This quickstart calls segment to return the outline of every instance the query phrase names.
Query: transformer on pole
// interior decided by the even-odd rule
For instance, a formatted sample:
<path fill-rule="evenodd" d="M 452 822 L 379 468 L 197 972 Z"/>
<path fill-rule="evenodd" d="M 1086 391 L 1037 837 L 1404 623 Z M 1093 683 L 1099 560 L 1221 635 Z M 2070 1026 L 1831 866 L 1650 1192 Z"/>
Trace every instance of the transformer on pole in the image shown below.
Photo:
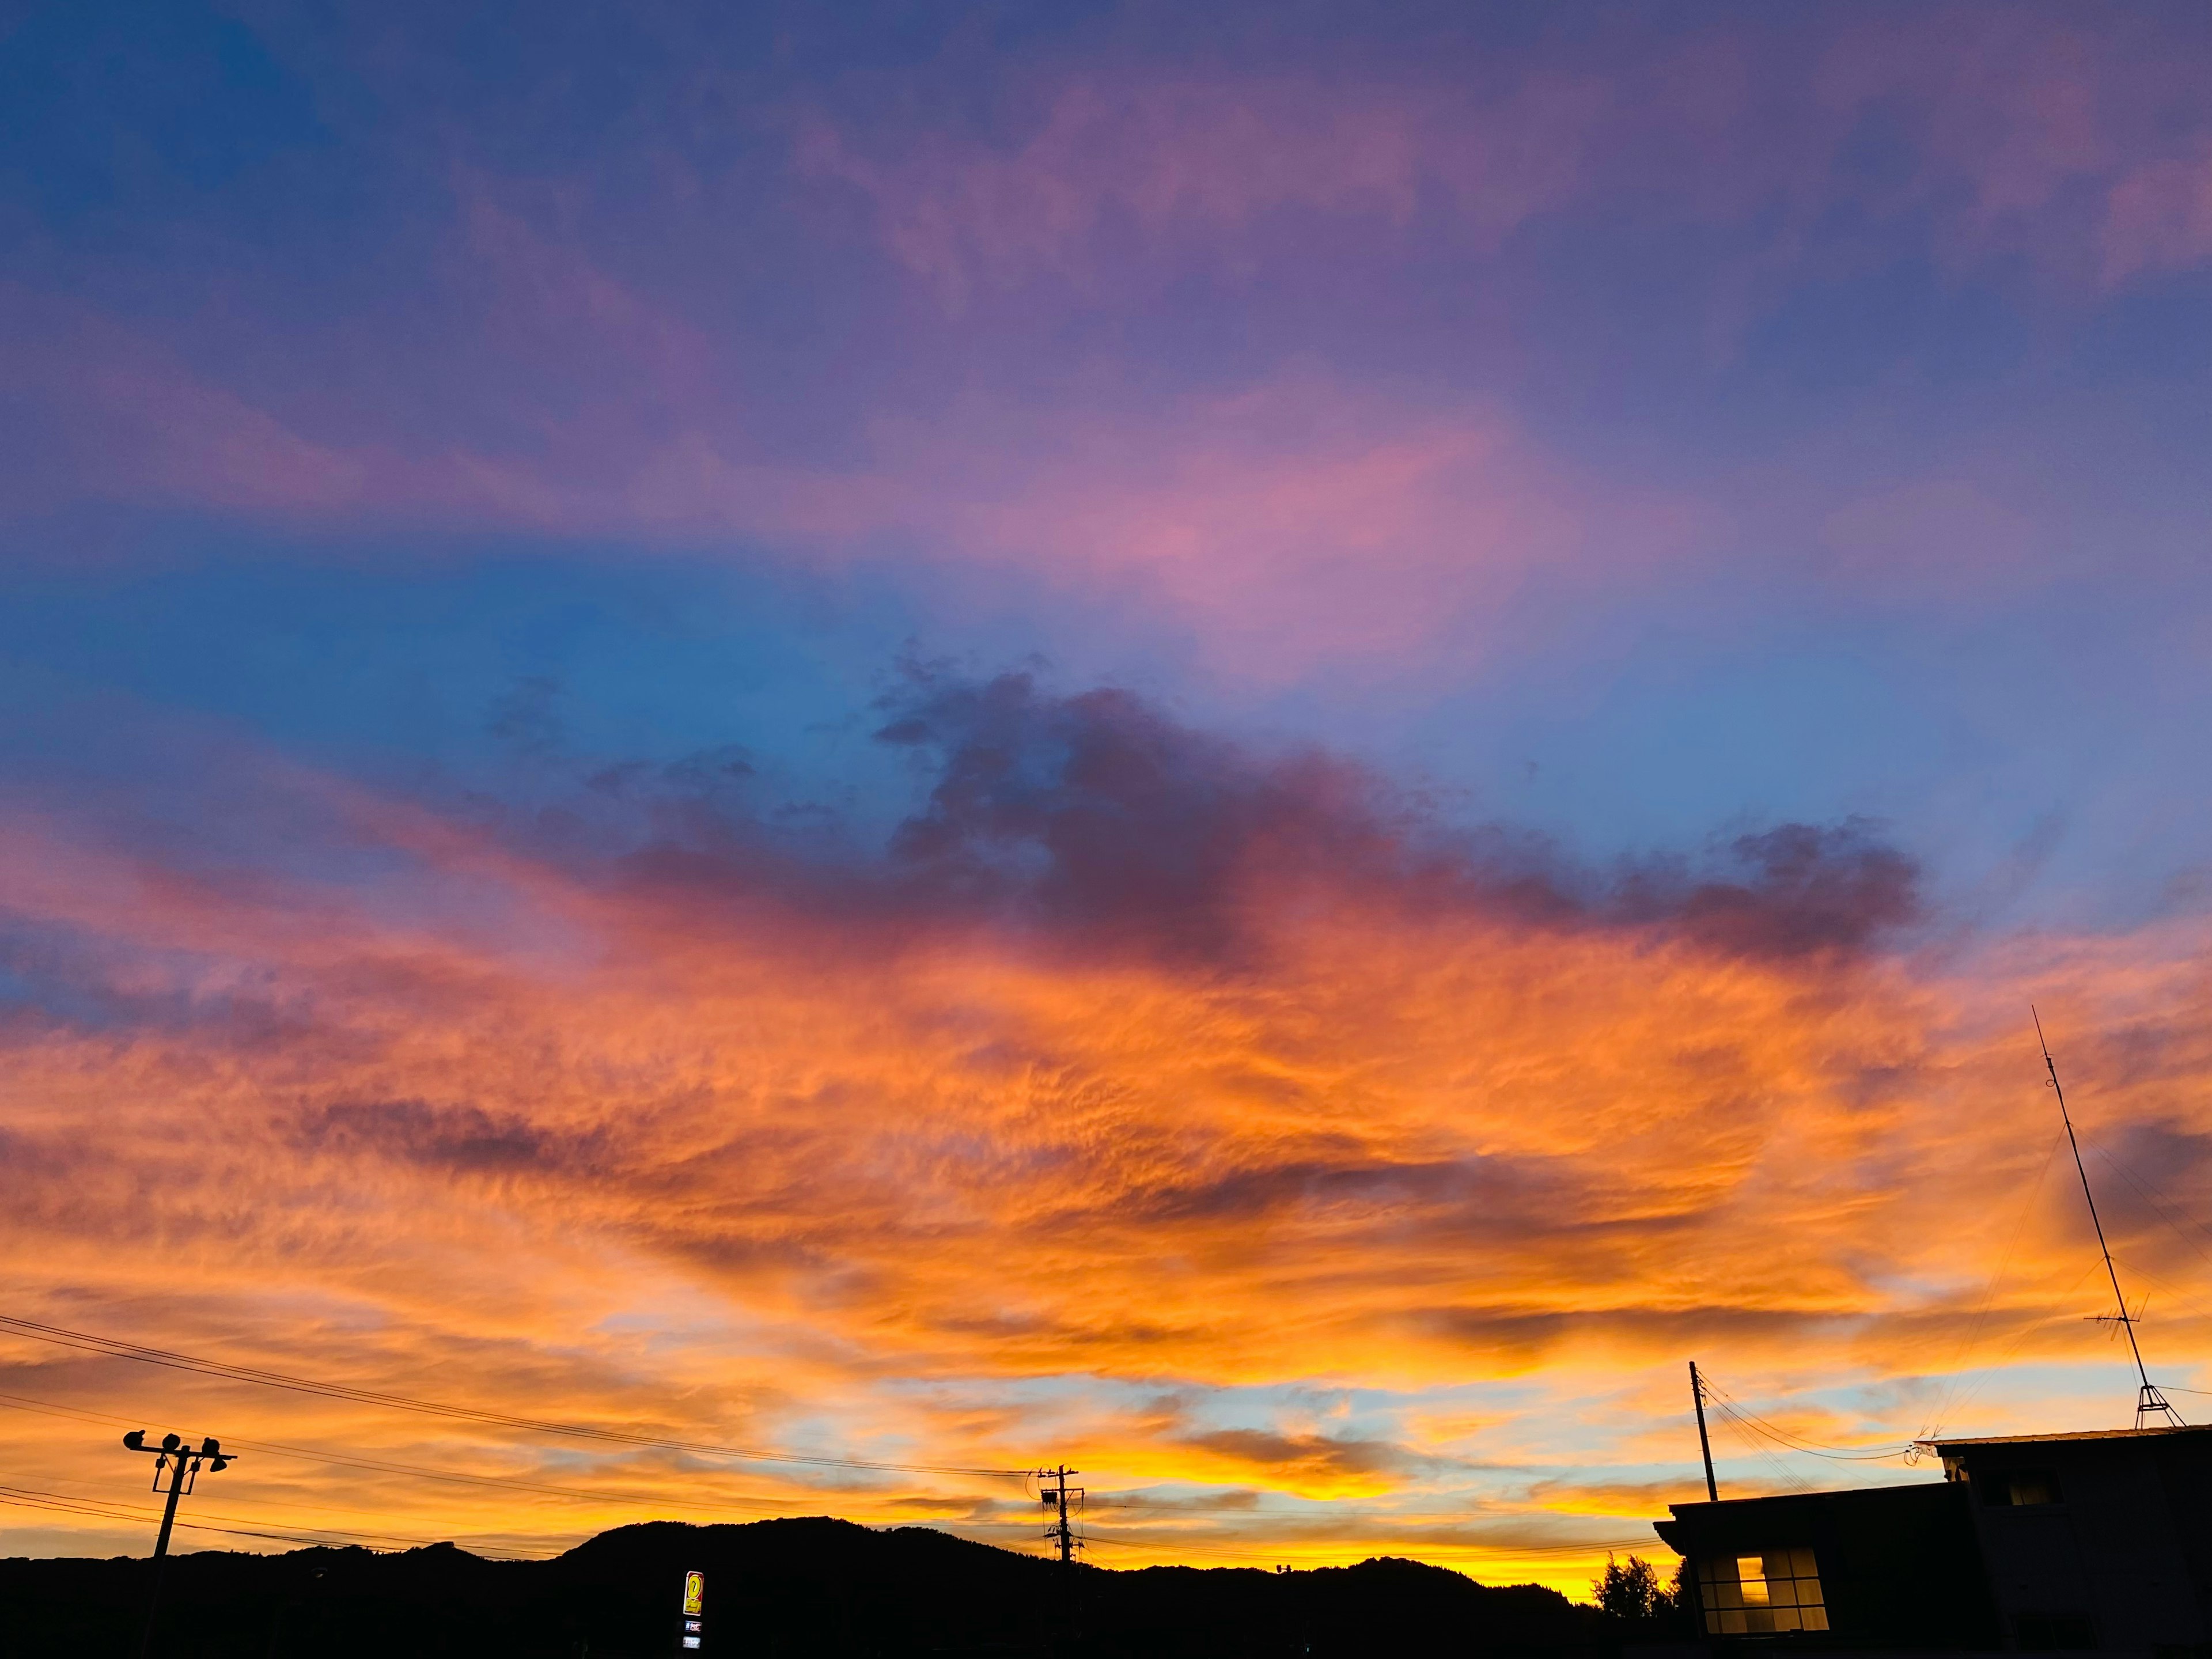
<path fill-rule="evenodd" d="M 1083 1540 L 1075 1534 L 1070 1518 L 1070 1498 L 1075 1499 L 1079 1515 L 1085 1489 L 1068 1486 L 1068 1477 L 1080 1472 L 1064 1466 L 1036 1471 L 1040 1482 L 1049 1480 L 1057 1483 L 1040 1492 L 1044 1508 L 1055 1513 L 1048 1519 L 1045 1535 L 1056 1542 L 1060 1559 L 1065 1564 L 1073 1562 L 1075 1550 L 1083 1547 Z"/>

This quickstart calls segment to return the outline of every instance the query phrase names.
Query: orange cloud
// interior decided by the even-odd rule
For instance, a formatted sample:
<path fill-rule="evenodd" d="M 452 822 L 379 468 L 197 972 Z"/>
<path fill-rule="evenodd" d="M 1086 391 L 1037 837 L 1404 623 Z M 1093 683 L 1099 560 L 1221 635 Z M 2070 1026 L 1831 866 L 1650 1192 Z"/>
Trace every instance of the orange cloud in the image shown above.
<path fill-rule="evenodd" d="M 2206 938 L 2194 921 L 2112 937 L 1921 945 L 1910 866 L 1859 831 L 1785 831 L 1700 865 L 1578 873 L 1540 850 L 1452 836 L 1325 759 L 1252 757 L 1109 695 L 1062 700 L 1003 683 L 924 685 L 888 730 L 933 758 L 935 795 L 879 864 L 812 861 L 725 822 L 592 854 L 270 768 L 237 784 L 318 828 L 331 873 L 232 878 L 57 816 L 10 811 L 0 884 L 15 973 L 40 989 L 7 1018 L 0 1297 L 15 1314 L 366 1388 L 664 1437 L 969 1468 L 1077 1462 L 1092 1491 L 1174 1513 L 1127 1547 L 1173 1558 L 1243 1547 L 1310 1559 L 1428 1545 L 1480 1571 L 1571 1582 L 1688 1478 L 1679 1367 L 1692 1354 L 1795 1434 L 1826 1444 L 1894 1443 L 1953 1409 L 1952 1427 L 2119 1415 L 2127 1389 L 2099 1338 L 2087 1235 L 2049 1158 L 2054 1125 L 2023 1013 L 2041 1002 L 2101 1158 L 2123 1273 L 2145 1272 L 2161 1371 L 2184 1379 L 2208 1343 L 2199 1263 L 2159 1235 L 2202 1210 L 2212 1146 Z M 1030 1512 L 1010 1481 L 804 1469 L 570 1443 L 0 1340 L 0 1394 L 408 1468 L 365 1478 L 271 1451 L 224 1476 L 239 1515 L 531 1548 L 647 1512 L 812 1512 L 940 1520 L 1018 1540 Z M 120 1476 L 103 1435 L 0 1410 L 0 1437 L 54 1489 L 106 1492 Z M 1957 1406 L 1992 1359 L 2029 1370 Z M 1739 1449 L 1731 1480 L 1773 1479 Z M 2065 1395 L 2108 1373 L 2094 1407 Z"/>

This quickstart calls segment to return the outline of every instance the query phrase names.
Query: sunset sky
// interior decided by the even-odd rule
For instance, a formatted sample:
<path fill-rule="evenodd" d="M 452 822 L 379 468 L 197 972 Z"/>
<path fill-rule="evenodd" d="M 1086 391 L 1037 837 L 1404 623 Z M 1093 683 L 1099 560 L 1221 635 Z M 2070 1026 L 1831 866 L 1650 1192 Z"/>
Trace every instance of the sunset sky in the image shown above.
<path fill-rule="evenodd" d="M 1316 1564 L 1394 1553 L 1583 1593 L 1609 1547 L 1673 1563 L 1648 1522 L 1702 1491 L 1685 1364 L 1807 1453 L 1717 1419 L 1722 1493 L 1936 1478 L 1897 1455 L 1916 1435 L 2125 1426 L 2135 1387 L 2028 1013 L 2041 1012 L 2153 1371 L 2190 1421 L 2211 1412 L 2212 1255 L 2212 9 L 2117 5 L 218 4 L 0 6 L 0 1316 L 210 1361 L 183 1370 L 0 1329 L 0 1554 L 146 1553 L 155 1502 L 122 1428 L 218 1435 L 246 1455 L 185 1501 L 182 1547 L 283 1548 L 302 1536 L 543 1556 L 624 1520 L 817 1514 L 927 1524 L 1041 1553 L 1030 1468 L 1078 1467 L 1096 1563 Z M 341 1384 L 348 1397 L 249 1382 L 226 1367 Z"/>

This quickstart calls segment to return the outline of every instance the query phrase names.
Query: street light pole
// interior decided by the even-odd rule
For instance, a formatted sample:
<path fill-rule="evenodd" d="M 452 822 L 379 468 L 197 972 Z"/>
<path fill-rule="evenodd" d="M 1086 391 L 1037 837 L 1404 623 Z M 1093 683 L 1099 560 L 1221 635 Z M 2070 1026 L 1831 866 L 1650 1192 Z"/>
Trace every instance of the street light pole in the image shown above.
<path fill-rule="evenodd" d="M 145 1431 L 133 1430 L 122 1437 L 125 1449 L 155 1455 L 153 1491 L 163 1492 L 163 1473 L 168 1476 L 164 1511 L 155 1545 L 146 1613 L 136 1652 L 138 1659 L 147 1659 L 150 1653 L 167 1552 L 180 1497 L 195 1487 L 198 1475 L 203 1467 L 219 1473 L 232 1461 L 214 1437 L 206 1437 L 198 1449 L 185 1448 L 179 1434 L 167 1433 L 157 1448 L 145 1445 Z"/>

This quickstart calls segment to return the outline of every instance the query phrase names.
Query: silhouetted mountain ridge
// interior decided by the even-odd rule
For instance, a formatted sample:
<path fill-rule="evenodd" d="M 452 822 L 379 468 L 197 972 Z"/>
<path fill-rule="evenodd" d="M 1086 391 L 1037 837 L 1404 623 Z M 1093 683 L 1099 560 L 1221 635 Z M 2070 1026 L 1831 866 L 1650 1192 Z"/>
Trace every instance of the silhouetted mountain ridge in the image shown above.
<path fill-rule="evenodd" d="M 1286 1574 L 1249 1568 L 1075 1569 L 918 1526 L 878 1530 L 827 1516 L 708 1526 L 660 1521 L 616 1528 L 544 1562 L 491 1561 L 447 1543 L 393 1553 L 317 1547 L 274 1557 L 210 1551 L 172 1559 L 156 1652 L 166 1659 L 502 1653 L 518 1659 L 665 1659 L 677 1656 L 682 1575 L 702 1571 L 708 1590 L 700 1659 L 822 1659 L 898 1655 L 1180 1659 L 1180 1656 L 1370 1656 L 1595 1652 L 1637 1633 L 1540 1586 L 1488 1587 L 1447 1569 L 1395 1558 Z M 120 1559 L 0 1561 L 0 1659 L 102 1650 L 135 1638 L 149 1564 Z"/>

